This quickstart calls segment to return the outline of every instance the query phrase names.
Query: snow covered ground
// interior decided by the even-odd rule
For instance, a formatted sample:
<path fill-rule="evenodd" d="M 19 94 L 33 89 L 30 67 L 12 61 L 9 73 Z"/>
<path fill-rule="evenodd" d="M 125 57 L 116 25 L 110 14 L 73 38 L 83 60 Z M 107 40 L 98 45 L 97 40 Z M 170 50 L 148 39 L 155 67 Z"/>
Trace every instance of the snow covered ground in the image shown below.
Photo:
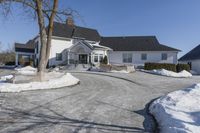
<path fill-rule="evenodd" d="M 8 83 L 4 82 L 6 81 L 6 77 L 9 78 L 11 78 L 12 75 L 1 77 L 0 84 L 0 92 L 18 92 L 32 90 L 52 89 L 64 87 L 69 86 L 71 86 L 79 83 L 79 79 L 76 78 L 69 73 L 63 74 L 64 73 L 54 72 L 50 72 L 45 75 L 45 79 L 47 79 L 43 82 L 34 82 L 18 84 Z"/>
<path fill-rule="evenodd" d="M 37 69 L 30 66 L 26 66 L 26 67 L 19 68 L 15 68 L 15 69 L 17 72 L 17 74 L 26 75 L 36 75 L 37 71 Z"/>
<path fill-rule="evenodd" d="M 181 78 L 185 78 L 192 77 L 192 74 L 188 72 L 185 70 L 182 71 L 178 73 L 171 71 L 169 71 L 164 69 L 154 70 L 156 69 L 152 70 L 140 70 L 142 71 L 154 74 L 166 76 L 171 77 Z"/>
<path fill-rule="evenodd" d="M 199 133 L 200 131 L 200 84 L 197 84 L 193 86 L 193 87 L 177 91 L 170 93 L 169 94 L 158 99 L 151 104 L 149 110 L 150 108 L 150 113 L 153 114 L 157 121 L 159 125 L 161 132 L 162 133 Z"/>

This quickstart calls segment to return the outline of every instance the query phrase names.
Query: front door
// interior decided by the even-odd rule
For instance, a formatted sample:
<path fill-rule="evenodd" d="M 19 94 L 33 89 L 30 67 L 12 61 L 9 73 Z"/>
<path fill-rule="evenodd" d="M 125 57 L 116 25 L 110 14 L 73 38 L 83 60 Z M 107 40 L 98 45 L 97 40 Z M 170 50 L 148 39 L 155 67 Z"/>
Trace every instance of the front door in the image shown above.
<path fill-rule="evenodd" d="M 79 63 L 82 64 L 87 64 L 87 59 L 88 55 L 86 54 L 79 54 Z"/>

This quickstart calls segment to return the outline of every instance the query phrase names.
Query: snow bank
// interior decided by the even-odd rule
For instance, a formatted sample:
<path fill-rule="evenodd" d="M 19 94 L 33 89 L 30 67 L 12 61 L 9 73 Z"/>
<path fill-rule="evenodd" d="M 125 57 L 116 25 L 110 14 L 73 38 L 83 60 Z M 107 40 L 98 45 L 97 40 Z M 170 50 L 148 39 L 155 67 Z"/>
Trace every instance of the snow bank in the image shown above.
<path fill-rule="evenodd" d="M 166 76 L 170 77 L 185 78 L 192 77 L 192 74 L 188 72 L 185 70 L 182 71 L 178 73 L 172 71 L 164 70 L 166 69 L 155 70 L 155 69 L 151 71 L 145 70 L 143 70 L 143 71 L 154 74 Z"/>
<path fill-rule="evenodd" d="M 34 82 L 19 84 L 4 83 L 0 83 L 0 92 L 18 92 L 31 90 L 35 90 L 50 89 L 60 88 L 62 87 L 71 86 L 76 84 L 79 83 L 79 79 L 76 78 L 69 73 L 65 74 L 59 77 L 54 78 L 50 78 L 49 80 L 42 82 Z"/>
<path fill-rule="evenodd" d="M 161 133 L 199 133 L 200 131 L 200 84 L 198 84 L 194 86 L 193 87 L 182 90 L 177 91 L 170 93 L 167 95 L 158 99 L 151 104 L 149 110 L 150 108 L 150 113 L 154 115 L 158 123 L 161 130 Z"/>
<path fill-rule="evenodd" d="M 27 66 L 22 68 L 18 68 L 14 69 L 17 71 L 17 74 L 28 75 L 36 75 L 37 71 L 37 69 L 30 66 Z"/>

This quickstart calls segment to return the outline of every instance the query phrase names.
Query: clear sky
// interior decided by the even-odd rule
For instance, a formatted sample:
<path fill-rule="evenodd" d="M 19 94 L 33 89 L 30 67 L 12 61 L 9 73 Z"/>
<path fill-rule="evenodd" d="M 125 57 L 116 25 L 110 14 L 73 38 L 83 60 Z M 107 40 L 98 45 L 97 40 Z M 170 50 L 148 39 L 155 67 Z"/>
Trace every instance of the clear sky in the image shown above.
<path fill-rule="evenodd" d="M 156 35 L 160 43 L 180 49 L 183 51 L 178 55 L 180 56 L 187 52 L 200 43 L 200 0 L 60 0 L 60 7 L 65 8 L 69 7 L 78 11 L 84 21 L 84 23 L 78 18 L 76 18 L 76 24 L 80 26 L 84 26 L 93 28 L 97 29 L 102 36 L 135 36 Z M 5 46 L 14 42 L 21 42 L 23 43 L 32 38 L 38 33 L 37 23 L 30 19 L 27 19 L 27 17 L 23 16 L 22 11 L 16 8 L 12 15 L 6 21 L 1 15 L 0 20 L 0 40 Z"/>

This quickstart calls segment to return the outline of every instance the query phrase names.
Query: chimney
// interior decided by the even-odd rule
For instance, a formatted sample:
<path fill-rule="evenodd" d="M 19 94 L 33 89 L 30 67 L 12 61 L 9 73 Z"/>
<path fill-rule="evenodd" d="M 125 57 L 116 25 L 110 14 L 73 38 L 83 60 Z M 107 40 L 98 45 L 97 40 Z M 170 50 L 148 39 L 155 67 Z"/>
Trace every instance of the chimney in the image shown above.
<path fill-rule="evenodd" d="M 66 24 L 69 26 L 73 27 L 74 25 L 74 21 L 72 17 L 73 16 L 69 16 L 66 21 Z"/>

